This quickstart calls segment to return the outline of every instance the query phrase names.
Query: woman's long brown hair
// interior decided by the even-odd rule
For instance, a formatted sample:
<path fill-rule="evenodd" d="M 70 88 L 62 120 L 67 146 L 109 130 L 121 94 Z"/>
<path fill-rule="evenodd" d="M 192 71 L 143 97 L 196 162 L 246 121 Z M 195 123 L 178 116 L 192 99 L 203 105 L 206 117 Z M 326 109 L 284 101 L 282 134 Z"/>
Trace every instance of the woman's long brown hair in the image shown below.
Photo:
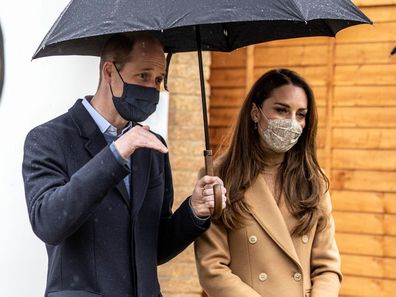
<path fill-rule="evenodd" d="M 301 88 L 305 91 L 308 102 L 308 111 L 306 117 L 306 122 L 303 132 L 298 141 L 285 155 L 279 171 L 277 182 L 281 187 L 288 208 L 299 222 L 292 232 L 293 235 L 302 235 L 308 233 L 321 215 L 325 215 L 324 211 L 320 206 L 321 199 L 329 187 L 329 180 L 322 171 L 317 160 L 316 145 L 317 124 L 318 118 L 313 92 L 307 82 L 293 71 L 286 69 L 276 69 L 268 72 L 258 79 L 247 96 L 242 107 L 234 130 L 229 148 L 225 152 L 218 160 L 216 167 L 227 188 L 228 196 L 228 205 L 224 210 L 221 219 L 227 228 L 234 229 L 242 227 L 250 211 L 249 206 L 244 197 L 245 192 L 255 181 L 264 168 L 268 160 L 265 151 L 260 143 L 258 133 L 251 118 L 251 110 L 254 102 L 260 109 L 264 101 L 270 97 L 275 89 L 285 85 L 293 85 Z"/>

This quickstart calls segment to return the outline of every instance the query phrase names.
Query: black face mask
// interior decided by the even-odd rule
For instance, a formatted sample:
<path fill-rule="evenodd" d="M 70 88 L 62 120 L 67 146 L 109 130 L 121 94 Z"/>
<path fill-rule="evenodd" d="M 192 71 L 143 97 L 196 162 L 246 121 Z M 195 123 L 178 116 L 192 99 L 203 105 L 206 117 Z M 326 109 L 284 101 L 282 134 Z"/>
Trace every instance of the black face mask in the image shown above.
<path fill-rule="evenodd" d="M 116 66 L 116 69 L 120 77 L 124 84 L 122 97 L 118 97 L 114 96 L 113 92 L 110 84 L 110 88 L 112 93 L 112 99 L 115 107 L 118 112 L 124 119 L 128 121 L 139 122 L 146 120 L 156 109 L 159 99 L 159 92 L 156 88 L 146 87 L 134 84 L 129 84 L 124 81 Z"/>

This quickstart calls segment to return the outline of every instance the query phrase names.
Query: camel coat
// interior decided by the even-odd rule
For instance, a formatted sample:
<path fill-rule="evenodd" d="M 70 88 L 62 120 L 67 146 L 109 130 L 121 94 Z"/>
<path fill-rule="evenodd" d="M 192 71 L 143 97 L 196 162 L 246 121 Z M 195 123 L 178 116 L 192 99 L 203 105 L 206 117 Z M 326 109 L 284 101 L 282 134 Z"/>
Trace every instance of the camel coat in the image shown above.
<path fill-rule="evenodd" d="M 307 235 L 291 237 L 290 232 L 295 225 L 296 219 L 292 216 L 283 202 L 278 206 L 263 176 L 261 174 L 252 186 L 245 192 L 245 198 L 251 207 L 252 217 L 243 228 L 236 230 L 227 230 L 221 223 L 213 224 L 208 231 L 195 241 L 195 250 L 199 280 L 206 293 L 211 297 L 338 297 L 341 282 L 340 257 L 334 237 L 334 221 L 331 215 L 331 202 L 328 193 L 323 200 L 323 205 L 330 216 L 326 229 L 320 232 L 320 225 L 324 224 L 324 218 L 320 219 Z"/>

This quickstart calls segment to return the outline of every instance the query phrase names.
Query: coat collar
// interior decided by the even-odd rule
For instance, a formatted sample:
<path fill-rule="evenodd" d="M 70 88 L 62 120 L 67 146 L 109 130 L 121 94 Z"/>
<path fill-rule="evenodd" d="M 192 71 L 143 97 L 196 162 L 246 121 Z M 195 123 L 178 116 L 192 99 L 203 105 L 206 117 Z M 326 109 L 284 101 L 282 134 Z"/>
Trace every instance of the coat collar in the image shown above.
<path fill-rule="evenodd" d="M 102 149 L 106 147 L 107 143 L 103 135 L 99 129 L 95 122 L 86 109 L 83 105 L 81 98 L 69 109 L 69 113 L 75 124 L 78 130 L 81 137 L 84 138 L 85 142 L 84 146 L 91 156 L 92 158 L 99 153 Z M 130 199 L 124 183 L 122 180 L 116 187 L 126 204 L 130 209 Z"/>
<path fill-rule="evenodd" d="M 268 187 L 263 175 L 259 175 L 253 185 L 249 188 L 245 194 L 246 200 L 250 207 L 253 217 L 258 223 L 273 240 L 289 257 L 293 259 L 296 264 L 301 265 L 290 234 L 287 226 L 280 210 L 272 194 Z"/>

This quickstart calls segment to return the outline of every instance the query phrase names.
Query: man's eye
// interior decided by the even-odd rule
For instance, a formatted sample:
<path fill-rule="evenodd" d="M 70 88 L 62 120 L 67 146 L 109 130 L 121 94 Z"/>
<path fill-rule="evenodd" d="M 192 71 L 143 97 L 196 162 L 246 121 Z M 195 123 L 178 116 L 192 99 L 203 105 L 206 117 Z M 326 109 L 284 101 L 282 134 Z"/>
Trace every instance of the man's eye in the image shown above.
<path fill-rule="evenodd" d="M 161 84 L 163 80 L 163 77 L 157 77 L 156 80 L 156 84 Z"/>
<path fill-rule="evenodd" d="M 140 73 L 139 75 L 139 79 L 140 78 L 144 80 L 147 80 L 148 76 L 148 74 L 146 73 Z"/>

